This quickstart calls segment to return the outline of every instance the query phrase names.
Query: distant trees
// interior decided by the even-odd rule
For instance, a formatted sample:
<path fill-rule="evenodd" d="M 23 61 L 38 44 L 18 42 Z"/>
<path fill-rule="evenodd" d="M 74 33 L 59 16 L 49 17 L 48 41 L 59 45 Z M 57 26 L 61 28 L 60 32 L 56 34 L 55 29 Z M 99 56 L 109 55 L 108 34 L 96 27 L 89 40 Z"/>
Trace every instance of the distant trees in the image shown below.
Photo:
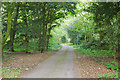
<path fill-rule="evenodd" d="M 62 43 L 66 43 L 67 41 L 65 36 L 62 36 L 61 39 Z"/>
<path fill-rule="evenodd" d="M 96 33 L 99 33 L 100 37 L 100 46 L 104 49 L 108 49 L 112 50 L 112 54 L 113 52 L 114 54 L 115 59 L 118 55 L 119 38 L 118 36 L 120 33 L 119 29 L 118 29 L 120 25 L 119 23 L 120 19 L 119 16 L 120 18 L 120 10 L 119 6 L 120 6 L 119 2 L 114 2 L 108 3 L 106 2 L 102 3 L 104 2 L 100 2 L 98 3 L 91 3 L 91 6 L 86 9 L 86 11 L 94 14 L 94 21 L 96 24 L 95 28 L 94 28 Z"/>
<path fill-rule="evenodd" d="M 105 2 L 95 2 L 91 3 L 88 3 L 87 6 L 84 7 L 79 10 L 77 10 L 77 15 L 76 13 L 77 17 L 73 20 L 71 21 L 69 26 L 67 27 L 70 27 L 66 30 L 68 30 L 68 34 L 72 35 L 70 31 L 75 32 L 77 33 L 74 33 L 74 36 L 70 36 L 68 37 L 72 40 L 75 39 L 79 37 L 79 40 L 74 40 L 76 41 L 72 43 L 77 43 L 77 41 L 79 41 L 84 43 L 87 45 L 83 45 L 87 48 L 91 46 L 95 47 L 93 48 L 95 49 L 106 50 L 110 50 L 112 55 L 113 53 L 115 58 L 117 57 L 119 52 L 118 51 L 118 46 L 120 46 L 119 39 L 120 36 L 117 35 L 120 35 L 120 28 L 119 30 L 120 23 L 119 25 L 120 17 L 119 19 L 120 15 L 119 15 L 120 13 L 119 2 L 113 2 L 109 3 Z M 80 39 L 83 37 L 84 37 L 84 39 Z"/>

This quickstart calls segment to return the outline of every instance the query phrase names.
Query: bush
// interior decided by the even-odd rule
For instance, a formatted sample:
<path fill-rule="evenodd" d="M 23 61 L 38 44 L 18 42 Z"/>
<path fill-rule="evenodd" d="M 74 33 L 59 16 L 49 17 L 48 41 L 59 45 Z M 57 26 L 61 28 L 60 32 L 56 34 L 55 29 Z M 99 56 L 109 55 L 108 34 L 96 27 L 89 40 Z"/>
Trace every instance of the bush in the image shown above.
<path fill-rule="evenodd" d="M 99 78 L 118 78 L 119 74 L 118 75 L 118 71 L 120 71 L 120 67 L 116 65 L 118 64 L 117 63 L 112 61 L 113 62 L 107 63 L 104 62 L 103 64 L 106 65 L 107 68 L 113 70 L 117 71 L 115 73 L 103 74 L 98 75 Z M 120 65 L 120 64 L 119 63 L 119 65 Z"/>
<path fill-rule="evenodd" d="M 113 56 L 113 53 L 112 55 L 110 50 L 94 50 L 89 48 L 85 49 L 86 48 L 80 47 L 83 45 L 73 45 L 74 48 L 82 54 L 88 54 L 101 55 L 106 55 Z"/>
<path fill-rule="evenodd" d="M 119 71 L 120 71 L 119 67 L 117 66 L 117 62 L 113 62 L 113 61 L 109 63 L 102 63 L 107 66 L 107 68 L 112 70 Z M 120 64 L 119 63 L 119 65 L 120 65 Z"/>

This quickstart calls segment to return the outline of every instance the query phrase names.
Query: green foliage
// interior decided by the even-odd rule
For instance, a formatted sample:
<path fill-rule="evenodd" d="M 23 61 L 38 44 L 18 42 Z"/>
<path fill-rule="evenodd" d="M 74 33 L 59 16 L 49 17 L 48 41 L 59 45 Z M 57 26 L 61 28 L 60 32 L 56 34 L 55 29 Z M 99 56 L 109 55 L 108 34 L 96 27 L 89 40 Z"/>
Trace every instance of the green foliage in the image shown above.
<path fill-rule="evenodd" d="M 68 45 L 73 46 L 74 46 L 73 43 L 67 43 Z"/>
<path fill-rule="evenodd" d="M 116 62 L 112 62 L 108 63 L 102 63 L 107 66 L 107 68 L 112 70 L 119 71 L 120 71 L 120 69 Z M 119 63 L 119 65 L 120 65 L 120 64 Z"/>
<path fill-rule="evenodd" d="M 62 36 L 61 39 L 62 43 L 66 43 L 67 41 L 65 36 Z"/>
<path fill-rule="evenodd" d="M 62 46 L 59 44 L 55 45 L 51 45 L 48 49 L 49 51 L 54 50 L 59 50 Z"/>
<path fill-rule="evenodd" d="M 98 75 L 98 78 L 118 78 L 119 75 L 118 72 L 115 73 L 103 74 Z"/>
<path fill-rule="evenodd" d="M 3 25 L 3 31 L 1 32 L 5 33 L 2 35 L 4 36 L 6 41 L 5 46 L 8 46 L 4 48 L 6 49 L 10 48 L 10 51 L 19 51 L 17 47 L 18 47 L 22 50 L 26 49 L 24 50 L 28 51 L 27 50 L 33 51 L 33 49 L 36 50 L 43 51 L 47 50 L 48 46 L 50 42 L 49 41 L 51 37 L 53 34 L 51 36 L 51 31 L 52 31 L 54 27 L 58 27 L 63 20 L 68 14 L 73 15 L 75 14 L 76 4 L 78 4 L 74 2 L 66 3 L 58 3 L 60 2 L 54 3 L 55 2 L 50 3 L 46 2 L 47 3 L 30 3 L 24 2 L 16 3 L 14 1 L 14 3 L 4 2 L 2 5 L 2 12 L 4 16 L 2 19 Z M 14 12 L 9 20 L 9 16 L 6 16 L 10 14 L 10 11 L 12 14 L 12 10 Z M 8 22 L 12 24 L 12 28 L 11 25 L 7 25 L 7 19 L 8 21 Z M 31 39 L 32 40 L 35 40 L 32 45 Z M 12 4 L 13 4 L 15 3 L 15 4 L 13 8 Z M 9 37 L 11 39 L 6 39 Z M 8 34 L 9 32 L 10 34 L 10 35 Z M 22 49 L 23 46 L 24 49 Z M 14 10 L 12 9 L 16 9 Z M 17 46 L 16 45 L 17 43 Z"/>
<path fill-rule="evenodd" d="M 21 70 L 16 68 L 4 67 L 2 69 L 2 73 L 4 78 L 17 78 L 20 74 Z"/>
<path fill-rule="evenodd" d="M 77 45 L 73 45 L 74 48 L 82 54 L 86 54 L 95 55 L 107 55 L 112 56 L 114 55 L 110 54 L 111 52 L 107 50 L 93 50 L 89 48 L 86 49 L 82 47 L 81 48 L 82 44 L 81 46 Z"/>

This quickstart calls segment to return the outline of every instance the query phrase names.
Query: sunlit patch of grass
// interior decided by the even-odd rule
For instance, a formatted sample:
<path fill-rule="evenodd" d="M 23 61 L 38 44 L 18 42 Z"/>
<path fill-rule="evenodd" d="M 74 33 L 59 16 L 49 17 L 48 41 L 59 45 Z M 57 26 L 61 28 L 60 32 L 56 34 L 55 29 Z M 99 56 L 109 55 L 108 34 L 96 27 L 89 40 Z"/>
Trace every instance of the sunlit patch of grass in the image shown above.
<path fill-rule="evenodd" d="M 17 48 L 13 50 L 16 52 L 18 52 L 25 51 L 25 47 L 24 49 L 21 48 Z"/>
<path fill-rule="evenodd" d="M 54 50 L 58 50 L 63 46 L 59 45 L 50 45 L 52 46 L 48 48 L 49 51 Z"/>
<path fill-rule="evenodd" d="M 4 49 L 3 52 L 8 52 L 8 50 L 6 49 Z"/>
<path fill-rule="evenodd" d="M 4 67 L 2 69 L 2 77 L 5 78 L 17 78 L 20 74 L 21 70 L 16 68 Z"/>
<path fill-rule="evenodd" d="M 118 72 L 114 73 L 104 74 L 100 74 L 99 73 L 98 78 L 118 78 Z"/>
<path fill-rule="evenodd" d="M 66 44 L 72 46 L 74 44 L 72 43 L 68 43 Z"/>

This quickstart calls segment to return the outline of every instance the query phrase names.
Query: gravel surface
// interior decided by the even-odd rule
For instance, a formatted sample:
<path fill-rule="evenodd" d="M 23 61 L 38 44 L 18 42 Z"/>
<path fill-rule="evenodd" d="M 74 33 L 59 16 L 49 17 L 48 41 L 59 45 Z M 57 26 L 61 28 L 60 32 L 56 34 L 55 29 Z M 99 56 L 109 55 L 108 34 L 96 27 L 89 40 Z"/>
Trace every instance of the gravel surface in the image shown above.
<path fill-rule="evenodd" d="M 28 74 L 23 77 L 26 78 L 77 78 L 77 70 L 74 63 L 74 54 L 73 54 L 74 52 L 72 47 L 67 45 L 62 45 L 63 47 L 61 50 L 56 53 L 57 54 L 53 56 L 48 59 L 41 64 L 40 65 L 37 69 Z"/>

